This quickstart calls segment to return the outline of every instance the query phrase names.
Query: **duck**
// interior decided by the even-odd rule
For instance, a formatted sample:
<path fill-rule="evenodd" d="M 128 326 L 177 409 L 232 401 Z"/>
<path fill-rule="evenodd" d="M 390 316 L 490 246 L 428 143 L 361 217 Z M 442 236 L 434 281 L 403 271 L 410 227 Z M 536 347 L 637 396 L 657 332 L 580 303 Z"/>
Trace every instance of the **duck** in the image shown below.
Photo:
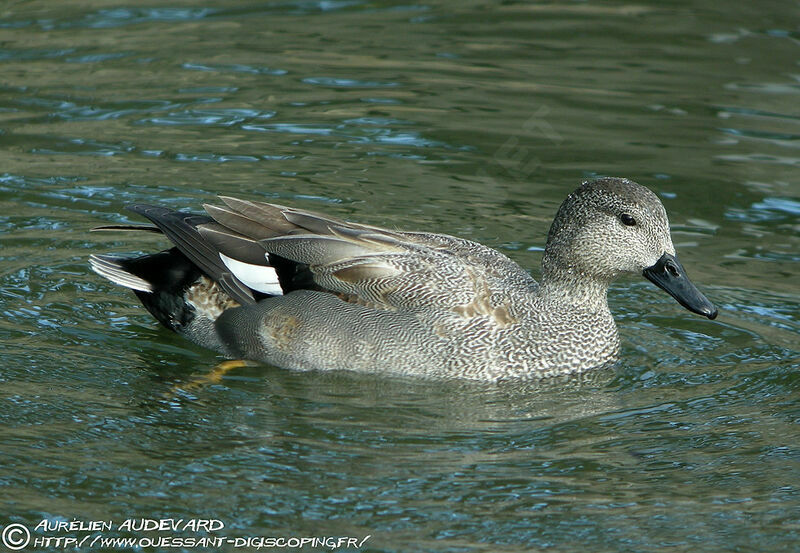
<path fill-rule="evenodd" d="M 585 181 L 561 203 L 548 233 L 538 281 L 505 254 L 473 241 L 444 234 L 379 228 L 278 204 L 220 196 L 221 205 L 204 205 L 204 215 L 143 204 L 128 205 L 128 209 L 150 221 L 146 225 L 106 225 L 92 230 L 157 232 L 172 244 L 161 252 L 133 257 L 99 254 L 90 255 L 90 266 L 98 275 L 133 291 L 145 308 L 166 328 L 229 359 L 248 360 L 294 370 L 349 370 L 391 375 L 494 381 L 550 377 L 612 365 L 619 359 L 620 343 L 617 327 L 607 302 L 609 284 L 625 274 L 640 274 L 673 297 L 685 309 L 713 320 L 719 310 L 689 279 L 673 247 L 666 210 L 655 192 L 626 178 L 608 177 Z"/>

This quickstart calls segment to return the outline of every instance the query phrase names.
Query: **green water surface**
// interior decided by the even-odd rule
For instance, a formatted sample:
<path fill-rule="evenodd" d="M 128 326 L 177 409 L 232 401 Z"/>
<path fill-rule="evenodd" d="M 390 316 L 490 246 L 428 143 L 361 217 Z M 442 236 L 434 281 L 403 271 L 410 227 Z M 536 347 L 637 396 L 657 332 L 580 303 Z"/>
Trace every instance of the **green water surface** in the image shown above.
<path fill-rule="evenodd" d="M 0 15 L 0 527 L 19 523 L 32 531 L 27 551 L 63 550 L 40 538 L 97 536 L 358 537 L 362 551 L 400 552 L 657 551 L 797 551 L 800 535 L 800 13 L 797 2 L 493 2 L 469 0 L 416 3 L 364 0 L 156 2 L 72 0 L 4 3 Z M 491 385 L 244 367 L 215 380 L 207 375 L 222 360 L 159 327 L 130 293 L 90 272 L 89 253 L 154 251 L 166 245 L 159 237 L 87 233 L 95 225 L 136 221 L 123 205 L 139 201 L 195 211 L 218 194 L 273 201 L 381 226 L 455 234 L 485 243 L 511 256 L 536 276 L 549 223 L 560 202 L 581 180 L 599 175 L 627 176 L 655 190 L 669 211 L 676 249 L 694 281 L 721 309 L 715 322 L 691 314 L 642 278 L 619 281 L 608 296 L 622 335 L 622 360 L 612 369 L 539 383 Z M 117 528 L 125 519 L 215 519 L 225 526 L 220 531 L 127 531 Z M 113 521 L 112 531 L 35 529 L 42 522 Z M 134 551 L 198 551 L 199 547 L 162 547 L 139 542 Z M 201 550 L 256 551 L 228 543 Z M 121 551 L 85 541 L 80 551 Z M 357 550 L 305 545 L 306 551 Z"/>

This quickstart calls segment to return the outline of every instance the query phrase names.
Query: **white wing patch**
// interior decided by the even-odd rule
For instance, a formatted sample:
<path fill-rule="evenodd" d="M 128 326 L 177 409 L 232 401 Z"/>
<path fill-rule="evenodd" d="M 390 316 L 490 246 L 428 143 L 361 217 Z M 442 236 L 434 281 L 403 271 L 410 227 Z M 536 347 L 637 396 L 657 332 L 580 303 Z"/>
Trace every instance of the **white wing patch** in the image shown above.
<path fill-rule="evenodd" d="M 278 277 L 274 268 L 266 265 L 258 265 L 246 263 L 227 256 L 222 253 L 219 253 L 221 260 L 234 276 L 246 286 L 252 289 L 266 294 L 275 295 L 283 295 L 283 291 L 279 283 Z"/>

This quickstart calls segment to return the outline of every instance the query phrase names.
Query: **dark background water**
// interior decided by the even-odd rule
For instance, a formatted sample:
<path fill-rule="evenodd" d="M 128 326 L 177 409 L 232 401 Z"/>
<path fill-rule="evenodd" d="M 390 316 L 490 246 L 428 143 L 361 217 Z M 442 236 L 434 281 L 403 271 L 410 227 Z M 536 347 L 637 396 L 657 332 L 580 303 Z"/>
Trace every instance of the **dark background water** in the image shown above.
<path fill-rule="evenodd" d="M 138 518 L 215 518 L 224 522 L 226 536 L 370 536 L 363 551 L 793 551 L 800 539 L 800 278 L 800 152 L 800 11 L 796 2 L 573 2 L 569 3 L 332 1 L 151 3 L 83 1 L 6 3 L 0 10 L 0 524 Z M 716 322 L 690 315 L 645 280 L 617 282 L 609 296 L 624 342 L 620 365 L 577 378 L 522 385 L 428 382 L 351 374 L 298 373 L 259 365 L 237 369 L 215 382 L 206 377 L 220 359 L 159 328 L 133 297 L 87 270 L 90 252 L 147 251 L 162 246 L 158 238 L 89 234 L 91 226 L 134 220 L 122 206 L 137 201 L 195 210 L 219 193 L 271 200 L 383 226 L 454 233 L 496 247 L 536 273 L 547 228 L 558 204 L 581 180 L 597 175 L 627 176 L 657 191 L 670 214 L 677 250 L 694 280 L 722 309 Z M 90 532 L 32 534 L 86 537 Z"/>

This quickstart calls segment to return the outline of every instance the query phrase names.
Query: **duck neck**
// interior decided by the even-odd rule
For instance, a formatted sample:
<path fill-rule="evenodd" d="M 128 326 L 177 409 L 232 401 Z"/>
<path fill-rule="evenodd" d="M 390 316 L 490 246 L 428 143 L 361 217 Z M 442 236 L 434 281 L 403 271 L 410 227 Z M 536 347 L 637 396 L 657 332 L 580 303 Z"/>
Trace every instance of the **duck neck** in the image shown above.
<path fill-rule="evenodd" d="M 607 300 L 607 292 L 610 284 L 609 280 L 590 275 L 571 267 L 562 265 L 546 259 L 542 266 L 542 277 L 539 292 L 542 298 L 555 303 L 572 306 L 578 309 L 597 313 L 609 311 Z"/>

